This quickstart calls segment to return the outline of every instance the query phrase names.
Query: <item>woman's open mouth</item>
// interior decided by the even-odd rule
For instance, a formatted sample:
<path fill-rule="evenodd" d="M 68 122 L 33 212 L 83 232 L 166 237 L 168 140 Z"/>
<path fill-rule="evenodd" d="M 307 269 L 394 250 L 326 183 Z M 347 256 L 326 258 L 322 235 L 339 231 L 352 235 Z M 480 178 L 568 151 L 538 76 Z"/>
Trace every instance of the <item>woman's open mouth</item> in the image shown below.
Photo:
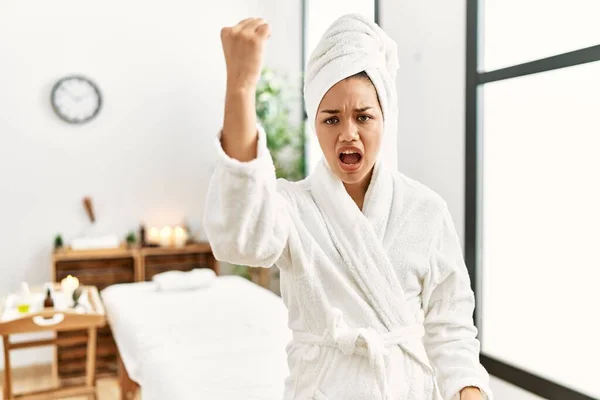
<path fill-rule="evenodd" d="M 344 148 L 339 150 L 339 155 L 338 157 L 340 166 L 344 171 L 349 172 L 355 172 L 361 167 L 362 163 L 362 152 L 358 148 L 350 147 L 348 148 Z"/>

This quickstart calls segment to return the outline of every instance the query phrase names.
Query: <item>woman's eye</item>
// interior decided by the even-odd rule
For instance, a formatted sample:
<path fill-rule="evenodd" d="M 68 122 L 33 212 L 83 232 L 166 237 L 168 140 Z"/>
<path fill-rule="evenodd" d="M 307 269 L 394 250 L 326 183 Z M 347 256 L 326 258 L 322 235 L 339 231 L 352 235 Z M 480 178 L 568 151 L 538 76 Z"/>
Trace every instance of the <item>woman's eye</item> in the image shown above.
<path fill-rule="evenodd" d="M 338 121 L 337 117 L 332 117 L 330 118 L 329 118 L 324 121 L 325 123 L 326 124 L 331 125 L 337 123 Z"/>
<path fill-rule="evenodd" d="M 361 115 L 357 117 L 360 122 L 366 122 L 370 120 L 371 118 L 370 116 L 366 115 Z"/>

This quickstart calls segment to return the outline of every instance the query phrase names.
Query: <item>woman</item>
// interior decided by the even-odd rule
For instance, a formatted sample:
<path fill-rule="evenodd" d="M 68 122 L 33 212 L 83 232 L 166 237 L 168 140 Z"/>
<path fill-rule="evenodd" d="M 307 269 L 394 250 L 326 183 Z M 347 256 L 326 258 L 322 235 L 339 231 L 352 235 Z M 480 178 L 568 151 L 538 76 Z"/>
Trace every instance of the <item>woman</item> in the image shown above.
<path fill-rule="evenodd" d="M 279 266 L 282 296 L 289 311 L 289 324 L 294 336 L 287 349 L 290 374 L 285 383 L 284 399 L 350 400 L 367 399 L 454 399 L 469 400 L 491 398 L 487 373 L 478 361 L 479 345 L 472 319 L 474 300 L 457 236 L 445 202 L 429 189 L 394 170 L 395 146 L 389 151 L 396 134 L 396 98 L 394 81 L 397 65 L 395 44 L 373 23 L 355 14 L 342 17 L 329 28 L 309 60 L 306 73 L 305 96 L 308 119 L 316 133 L 325 158 L 311 176 L 297 184 L 275 179 L 274 166 L 266 146 L 264 133 L 256 124 L 254 95 L 262 63 L 264 46 L 271 29 L 262 19 L 248 19 L 221 31 L 227 67 L 227 88 L 223 131 L 217 144 L 218 160 L 209 188 L 205 222 L 208 237 L 217 259 L 250 266 Z"/>

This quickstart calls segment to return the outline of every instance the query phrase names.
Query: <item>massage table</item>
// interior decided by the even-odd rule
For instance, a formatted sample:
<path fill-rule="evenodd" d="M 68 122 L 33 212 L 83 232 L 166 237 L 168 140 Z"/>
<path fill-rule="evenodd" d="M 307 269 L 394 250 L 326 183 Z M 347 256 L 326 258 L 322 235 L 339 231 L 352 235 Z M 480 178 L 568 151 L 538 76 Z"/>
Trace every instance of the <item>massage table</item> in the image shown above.
<path fill-rule="evenodd" d="M 271 292 L 243 278 L 235 276 L 221 276 L 216 278 L 210 287 L 188 291 L 159 292 L 154 282 L 146 282 L 113 285 L 105 289 L 102 294 L 107 316 L 120 356 L 120 381 L 123 400 L 134 398 L 136 387 L 141 387 L 141 400 L 197 400 L 208 399 L 231 400 L 245 399 L 278 400 L 282 398 L 284 381 L 288 374 L 285 347 L 291 339 L 291 333 L 287 327 L 287 312 L 280 298 Z"/>

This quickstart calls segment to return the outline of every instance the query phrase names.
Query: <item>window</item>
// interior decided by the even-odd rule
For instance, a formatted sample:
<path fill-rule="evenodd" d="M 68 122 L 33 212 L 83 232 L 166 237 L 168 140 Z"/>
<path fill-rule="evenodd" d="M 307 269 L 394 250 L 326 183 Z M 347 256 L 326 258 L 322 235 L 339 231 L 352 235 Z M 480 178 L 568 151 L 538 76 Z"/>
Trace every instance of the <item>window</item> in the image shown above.
<path fill-rule="evenodd" d="M 597 19 L 600 15 L 600 0 L 485 0 L 482 4 L 482 25 L 483 41 L 480 51 L 483 56 L 483 70 L 490 71 L 595 45 L 600 44 L 600 30 Z"/>
<path fill-rule="evenodd" d="M 596 361 L 600 356 L 600 299 L 595 288 L 600 279 L 600 263 L 596 254 L 600 245 L 600 143 L 600 31 L 596 21 L 600 11 L 600 2 L 594 0 L 554 1 L 532 0 L 468 0 L 467 20 L 467 128 L 466 259 L 478 299 L 476 314 L 482 345 L 482 360 L 490 373 L 551 400 L 600 398 Z"/>

